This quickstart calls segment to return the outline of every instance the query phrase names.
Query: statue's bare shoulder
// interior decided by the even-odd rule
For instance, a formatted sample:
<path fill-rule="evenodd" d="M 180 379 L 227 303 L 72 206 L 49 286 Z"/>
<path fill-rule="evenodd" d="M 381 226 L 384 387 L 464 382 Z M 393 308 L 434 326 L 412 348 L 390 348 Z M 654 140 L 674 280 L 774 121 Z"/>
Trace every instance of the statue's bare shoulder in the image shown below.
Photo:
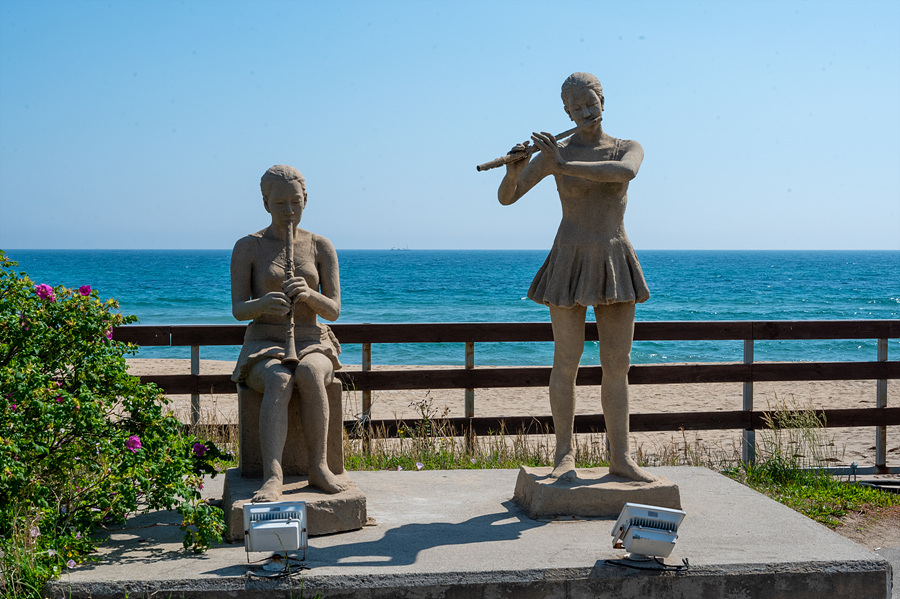
<path fill-rule="evenodd" d="M 625 154 L 632 151 L 638 151 L 643 153 L 643 149 L 640 143 L 634 140 L 624 139 L 619 140 L 621 150 L 622 149 Z"/>
<path fill-rule="evenodd" d="M 335 251 L 333 244 L 331 243 L 329 239 L 321 235 L 316 234 L 312 234 L 315 241 L 317 251 L 322 252 L 329 252 L 334 253 Z"/>
<path fill-rule="evenodd" d="M 619 142 L 620 149 L 619 154 L 619 161 L 623 163 L 631 169 L 636 177 L 644 157 L 644 150 L 639 142 L 632 140 L 621 139 Z"/>
<path fill-rule="evenodd" d="M 256 253 L 258 246 L 258 242 L 265 232 L 265 228 L 257 232 L 249 234 L 241 238 L 236 242 L 232 253 L 233 257 L 247 258 L 252 257 Z"/>

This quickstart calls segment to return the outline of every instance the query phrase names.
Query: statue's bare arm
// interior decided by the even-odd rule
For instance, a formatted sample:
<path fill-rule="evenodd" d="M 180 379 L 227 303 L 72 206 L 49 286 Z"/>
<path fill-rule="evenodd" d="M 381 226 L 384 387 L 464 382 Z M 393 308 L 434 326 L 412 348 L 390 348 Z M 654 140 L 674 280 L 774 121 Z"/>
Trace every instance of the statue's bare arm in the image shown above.
<path fill-rule="evenodd" d="M 289 310 L 289 304 L 287 296 L 281 292 L 271 292 L 260 298 L 252 298 L 252 275 L 256 244 L 250 236 L 238 240 L 233 249 L 230 268 L 231 282 L 232 311 L 235 318 L 240 321 L 253 320 L 265 315 L 278 316 L 285 316 Z"/>
<path fill-rule="evenodd" d="M 616 182 L 625 183 L 636 177 L 643 159 L 643 149 L 637 141 L 623 141 L 624 153 L 621 160 L 588 162 L 580 161 L 566 161 L 560 153 L 554 137 L 550 134 L 544 133 L 534 135 L 535 145 L 542 149 L 540 156 L 544 156 L 548 164 L 548 170 L 555 175 L 567 175 L 598 182 Z"/>
<path fill-rule="evenodd" d="M 524 159 L 507 164 L 507 172 L 498 189 L 498 200 L 503 205 L 510 205 L 519 199 L 545 177 L 551 173 L 546 160 L 542 153 L 538 153 L 530 161 Z"/>
<path fill-rule="evenodd" d="M 639 143 L 634 141 L 627 141 L 625 147 L 625 152 L 621 160 L 617 161 L 584 162 L 572 161 L 559 163 L 558 174 L 573 176 L 598 182 L 627 182 L 636 177 L 643 159 L 643 150 Z"/>
<path fill-rule="evenodd" d="M 303 302 L 318 315 L 329 321 L 335 321 L 339 317 L 341 304 L 338 260 L 335 249 L 329 240 L 317 235 L 317 261 L 316 266 L 319 274 L 320 290 L 310 289 L 302 277 L 296 278 L 297 284 L 292 283 L 286 288 L 286 292 L 292 297 Z"/>

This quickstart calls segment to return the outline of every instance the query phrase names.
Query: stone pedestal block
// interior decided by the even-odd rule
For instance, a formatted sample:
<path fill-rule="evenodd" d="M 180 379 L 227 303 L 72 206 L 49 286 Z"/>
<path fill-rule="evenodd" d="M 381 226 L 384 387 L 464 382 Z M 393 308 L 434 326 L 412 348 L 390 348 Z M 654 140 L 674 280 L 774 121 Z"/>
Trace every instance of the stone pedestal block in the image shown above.
<path fill-rule="evenodd" d="M 679 487 L 665 478 L 649 483 L 633 481 L 609 474 L 608 468 L 576 469 L 576 479 L 562 480 L 549 478 L 552 467 L 533 468 L 522 466 L 518 474 L 513 499 L 527 511 L 530 517 L 536 519 L 563 516 L 592 517 L 616 517 L 627 502 L 681 509 Z"/>
<path fill-rule="evenodd" d="M 262 478 L 262 465 L 259 430 L 259 413 L 263 395 L 239 383 L 238 388 L 239 416 L 240 466 L 243 476 L 251 478 Z M 282 457 L 282 466 L 284 475 L 306 475 L 308 462 L 306 446 L 300 418 L 300 396 L 295 388 L 288 410 L 288 434 Z M 343 452 L 342 389 L 340 381 L 335 381 L 326 388 L 328 397 L 329 411 L 327 438 L 327 461 L 329 469 L 337 475 L 343 472 Z"/>
<path fill-rule="evenodd" d="M 360 529 L 367 523 L 366 498 L 356 484 L 351 482 L 348 490 L 335 494 L 329 494 L 308 485 L 306 477 L 294 476 L 285 476 L 282 501 L 305 501 L 307 509 L 308 534 L 312 536 Z M 250 502 L 254 492 L 262 485 L 262 478 L 247 478 L 242 476 L 238 468 L 231 468 L 226 473 L 223 495 L 223 508 L 225 512 L 226 528 L 225 541 L 242 541 L 244 537 L 243 522 L 243 505 Z"/>

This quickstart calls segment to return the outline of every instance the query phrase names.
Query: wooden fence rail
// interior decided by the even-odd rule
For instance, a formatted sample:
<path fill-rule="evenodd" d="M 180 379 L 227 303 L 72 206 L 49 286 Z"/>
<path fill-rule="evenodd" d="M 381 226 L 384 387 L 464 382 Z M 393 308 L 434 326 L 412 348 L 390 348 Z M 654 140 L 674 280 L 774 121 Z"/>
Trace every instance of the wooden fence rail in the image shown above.
<path fill-rule="evenodd" d="M 840 321 L 734 321 L 636 322 L 634 340 L 739 340 L 744 342 L 744 359 L 742 364 L 633 365 L 629 373 L 629 384 L 740 382 L 744 387 L 742 411 L 727 412 L 631 414 L 631 429 L 637 431 L 743 429 L 743 459 L 753 460 L 755 448 L 755 429 L 765 428 L 765 413 L 753 410 L 753 383 L 761 381 L 876 380 L 876 408 L 824 410 L 828 427 L 876 426 L 876 454 L 874 471 L 886 472 L 886 426 L 900 424 L 900 408 L 887 408 L 887 380 L 900 378 L 900 361 L 888 361 L 887 339 L 900 338 L 900 320 L 844 320 Z M 404 323 L 400 324 L 333 324 L 331 328 L 343 344 L 361 344 L 363 349 L 362 371 L 336 373 L 346 386 L 363 392 L 363 422 L 395 435 L 401 425 L 394 421 L 370 421 L 372 390 L 425 389 L 465 389 L 465 418 L 448 419 L 445 423 L 480 434 L 501 431 L 545 432 L 552 429 L 551 417 L 474 418 L 474 390 L 479 388 L 544 387 L 549 385 L 550 367 L 506 367 L 474 368 L 474 343 L 479 342 L 552 342 L 551 323 Z M 132 326 L 116 327 L 113 338 L 146 346 L 191 346 L 191 375 L 147 375 L 141 380 L 155 383 L 169 394 L 192 394 L 192 421 L 199 417 L 199 395 L 213 393 L 234 393 L 234 384 L 227 375 L 201 375 L 199 367 L 199 346 L 242 344 L 246 325 L 204 325 Z M 811 362 L 759 363 L 752 360 L 755 340 L 809 340 L 813 339 L 877 339 L 876 361 L 861 362 Z M 456 369 L 371 370 L 371 345 L 375 343 L 465 343 L 465 367 Z M 576 432 L 604 431 L 603 415 L 576 416 Z M 599 385 L 602 379 L 601 366 L 580 367 L 577 385 Z M 597 327 L 592 323 L 585 323 L 585 340 L 597 340 Z M 344 423 L 350 431 L 361 424 L 356 421 Z"/>

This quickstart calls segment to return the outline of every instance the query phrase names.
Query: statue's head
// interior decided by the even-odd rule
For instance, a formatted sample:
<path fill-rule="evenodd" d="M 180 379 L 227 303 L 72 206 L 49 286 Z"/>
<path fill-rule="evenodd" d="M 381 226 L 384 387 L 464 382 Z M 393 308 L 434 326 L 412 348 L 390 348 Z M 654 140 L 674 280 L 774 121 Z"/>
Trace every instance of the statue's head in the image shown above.
<path fill-rule="evenodd" d="M 589 73 L 577 72 L 570 75 L 562 84 L 561 95 L 567 114 L 574 120 L 573 109 L 582 109 L 592 101 L 599 102 L 599 113 L 603 110 L 604 99 L 601 83 L 595 76 Z"/>
<path fill-rule="evenodd" d="M 275 165 L 267 170 L 262 177 L 260 181 L 260 186 L 264 202 L 268 202 L 268 200 L 276 186 L 281 186 L 285 184 L 293 186 L 298 185 L 300 190 L 302 191 L 303 205 L 305 207 L 307 199 L 305 184 L 305 180 L 301 173 L 293 167 L 285 165 Z"/>

